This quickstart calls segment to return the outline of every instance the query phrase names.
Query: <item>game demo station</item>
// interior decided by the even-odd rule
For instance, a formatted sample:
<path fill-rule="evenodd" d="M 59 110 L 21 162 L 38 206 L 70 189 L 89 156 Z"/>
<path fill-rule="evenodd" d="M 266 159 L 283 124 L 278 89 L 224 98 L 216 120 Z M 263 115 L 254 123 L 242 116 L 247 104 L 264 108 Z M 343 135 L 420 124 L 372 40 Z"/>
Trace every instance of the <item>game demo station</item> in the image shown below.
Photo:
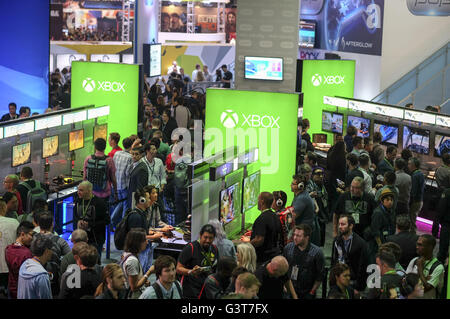
<path fill-rule="evenodd" d="M 322 134 L 313 134 L 313 140 L 317 142 L 315 153 L 321 158 L 321 162 L 326 162 L 327 152 L 331 144 L 327 143 L 327 135 L 332 134 L 333 144 L 337 133 L 344 135 L 348 126 L 353 124 L 357 129 L 357 135 L 364 138 L 372 138 L 375 132 L 380 132 L 382 136 L 382 144 L 385 148 L 390 145 L 397 147 L 397 156 L 405 149 L 409 149 L 414 157 L 418 157 L 421 162 L 421 169 L 426 179 L 423 207 L 417 221 L 430 225 L 435 221 L 436 208 L 438 200 L 435 196 L 437 188 L 437 184 L 434 177 L 435 170 L 442 165 L 441 156 L 450 151 L 450 116 L 419 110 L 406 109 L 398 106 L 375 103 L 368 101 L 338 97 L 323 96 L 322 122 L 321 126 Z"/>

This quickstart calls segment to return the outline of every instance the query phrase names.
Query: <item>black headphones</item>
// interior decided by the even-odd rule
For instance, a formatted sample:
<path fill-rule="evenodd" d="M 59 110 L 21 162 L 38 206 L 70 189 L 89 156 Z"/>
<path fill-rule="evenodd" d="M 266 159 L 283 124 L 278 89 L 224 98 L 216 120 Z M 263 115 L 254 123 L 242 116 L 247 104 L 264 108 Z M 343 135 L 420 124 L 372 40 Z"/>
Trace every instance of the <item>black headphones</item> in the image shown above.
<path fill-rule="evenodd" d="M 302 182 L 300 182 L 297 186 L 300 191 L 303 191 L 305 187 L 303 180 Z"/>
<path fill-rule="evenodd" d="M 141 204 L 145 204 L 147 202 L 146 198 L 141 196 L 140 198 L 139 196 L 139 203 Z"/>
<path fill-rule="evenodd" d="M 278 200 L 277 198 L 276 204 L 278 207 L 282 207 L 284 203 L 282 199 L 281 198 L 281 191 L 279 191 L 278 194 Z"/>

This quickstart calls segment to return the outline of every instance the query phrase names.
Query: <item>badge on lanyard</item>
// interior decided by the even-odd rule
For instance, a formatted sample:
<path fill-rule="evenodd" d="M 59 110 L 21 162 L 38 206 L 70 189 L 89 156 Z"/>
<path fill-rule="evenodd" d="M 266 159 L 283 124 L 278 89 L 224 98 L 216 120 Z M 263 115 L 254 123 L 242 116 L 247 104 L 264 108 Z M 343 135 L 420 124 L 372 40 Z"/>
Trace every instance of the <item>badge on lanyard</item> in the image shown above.
<path fill-rule="evenodd" d="M 297 266 L 293 266 L 291 274 L 291 280 L 295 280 L 295 281 L 297 280 L 299 268 Z"/>
<path fill-rule="evenodd" d="M 355 221 L 355 224 L 359 224 L 360 223 L 359 218 L 359 214 L 357 213 L 353 213 L 352 216 Z"/>

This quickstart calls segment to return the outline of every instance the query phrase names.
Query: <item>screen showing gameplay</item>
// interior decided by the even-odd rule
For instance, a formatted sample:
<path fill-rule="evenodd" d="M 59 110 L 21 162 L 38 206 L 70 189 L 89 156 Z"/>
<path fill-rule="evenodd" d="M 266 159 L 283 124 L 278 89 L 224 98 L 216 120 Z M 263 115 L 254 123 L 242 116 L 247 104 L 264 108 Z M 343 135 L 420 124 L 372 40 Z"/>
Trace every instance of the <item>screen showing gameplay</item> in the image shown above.
<path fill-rule="evenodd" d="M 348 116 L 348 117 L 347 125 L 350 126 L 351 125 L 357 128 L 357 136 L 363 137 L 363 138 L 371 136 L 369 131 L 370 127 L 370 119 L 361 118 L 361 117 L 352 116 Z"/>
<path fill-rule="evenodd" d="M 31 162 L 31 142 L 20 144 L 12 147 L 12 167 L 16 167 Z"/>
<path fill-rule="evenodd" d="M 45 158 L 59 154 L 58 153 L 59 141 L 58 134 L 54 136 L 46 137 L 43 139 L 42 146 L 43 153 L 42 157 Z"/>
<path fill-rule="evenodd" d="M 243 212 L 247 211 L 252 208 L 256 206 L 257 206 L 258 197 L 260 192 L 260 171 L 258 171 L 250 175 L 244 179 L 243 190 Z"/>
<path fill-rule="evenodd" d="M 283 80 L 283 58 L 255 57 L 245 57 L 245 79 L 273 80 L 279 81 Z"/>
<path fill-rule="evenodd" d="M 82 129 L 78 130 L 69 132 L 69 151 L 72 151 L 80 149 L 84 147 L 84 129 Z"/>
<path fill-rule="evenodd" d="M 435 136 L 434 152 L 434 156 L 438 157 L 442 157 L 443 154 L 450 152 L 450 136 L 443 135 L 436 133 Z"/>
<path fill-rule="evenodd" d="M 93 141 L 94 141 L 98 138 L 102 138 L 107 142 L 108 142 L 107 135 L 107 124 L 103 124 L 99 125 L 95 125 L 94 128 L 93 137 Z"/>
<path fill-rule="evenodd" d="M 323 111 L 322 116 L 322 130 L 327 132 L 338 133 L 342 134 L 343 130 L 343 114 L 328 112 L 327 111 Z"/>
<path fill-rule="evenodd" d="M 382 143 L 385 144 L 397 145 L 398 143 L 398 126 L 395 126 L 378 122 L 374 122 L 374 133 L 376 132 L 380 132 L 382 136 Z"/>
<path fill-rule="evenodd" d="M 299 45 L 300 47 L 309 48 L 313 48 L 315 44 L 316 30 L 315 32 L 316 26 L 317 25 L 313 22 L 300 21 L 299 28 Z"/>
<path fill-rule="evenodd" d="M 238 200 L 238 189 L 239 183 L 236 183 L 221 191 L 220 194 L 220 221 L 225 225 L 234 220 L 238 212 L 237 210 Z"/>
<path fill-rule="evenodd" d="M 413 152 L 421 154 L 429 155 L 429 140 L 430 132 L 426 130 L 422 130 L 411 128 L 407 126 L 403 126 L 403 148 L 406 149 L 406 148 Z"/>

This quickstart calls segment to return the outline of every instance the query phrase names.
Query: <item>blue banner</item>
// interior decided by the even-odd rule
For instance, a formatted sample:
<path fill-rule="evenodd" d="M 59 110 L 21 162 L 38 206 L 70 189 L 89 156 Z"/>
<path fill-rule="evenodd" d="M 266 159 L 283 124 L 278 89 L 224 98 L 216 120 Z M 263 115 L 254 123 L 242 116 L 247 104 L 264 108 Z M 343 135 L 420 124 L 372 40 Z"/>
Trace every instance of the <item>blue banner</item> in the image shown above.
<path fill-rule="evenodd" d="M 382 41 L 384 5 L 384 0 L 303 0 L 301 4 L 301 10 L 300 19 L 309 23 L 311 22 L 316 23 L 316 36 L 314 48 L 335 51 L 349 52 L 381 56 L 382 48 Z"/>

